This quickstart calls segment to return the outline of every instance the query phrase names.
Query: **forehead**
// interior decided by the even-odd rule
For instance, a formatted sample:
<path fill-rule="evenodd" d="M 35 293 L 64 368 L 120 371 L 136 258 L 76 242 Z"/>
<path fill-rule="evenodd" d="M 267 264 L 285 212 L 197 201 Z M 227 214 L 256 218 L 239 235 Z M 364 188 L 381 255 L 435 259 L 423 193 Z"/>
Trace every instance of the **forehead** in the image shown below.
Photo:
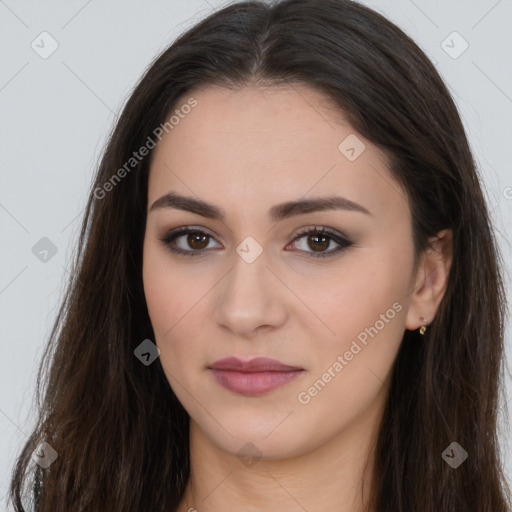
<path fill-rule="evenodd" d="M 404 193 L 388 171 L 385 157 L 380 150 L 352 128 L 329 98 L 305 85 L 274 87 L 249 86 L 236 90 L 213 86 L 193 91 L 181 97 L 174 108 L 178 110 L 192 97 L 198 103 L 194 108 L 181 115 L 179 121 L 162 139 L 155 148 L 150 171 L 148 198 L 150 204 L 166 192 L 175 191 L 189 195 L 196 195 L 210 202 L 223 205 L 228 213 L 230 203 L 239 213 L 248 208 L 266 209 L 279 202 L 298 199 L 308 195 L 315 196 L 338 193 L 362 204 L 372 211 L 392 208 L 397 213 L 407 207 Z"/>
<path fill-rule="evenodd" d="M 298 151 L 305 139 L 316 146 L 323 141 L 324 150 L 332 150 L 332 139 L 325 139 L 325 132 L 332 132 L 340 128 L 339 123 L 347 124 L 340 110 L 335 108 L 330 98 L 304 85 L 264 86 L 253 85 L 234 90 L 214 85 L 192 91 L 179 99 L 175 108 L 179 110 L 192 96 L 197 102 L 197 106 L 172 129 L 172 134 L 164 135 L 165 141 L 158 146 L 200 143 L 202 148 L 227 150 L 226 158 L 231 154 L 237 156 L 236 149 L 260 151 L 261 156 L 281 155 L 288 151 Z M 223 142 L 227 147 L 218 148 L 218 142 Z M 258 143 L 264 142 L 268 143 L 262 146 Z M 157 147 L 156 152 L 162 151 Z"/>

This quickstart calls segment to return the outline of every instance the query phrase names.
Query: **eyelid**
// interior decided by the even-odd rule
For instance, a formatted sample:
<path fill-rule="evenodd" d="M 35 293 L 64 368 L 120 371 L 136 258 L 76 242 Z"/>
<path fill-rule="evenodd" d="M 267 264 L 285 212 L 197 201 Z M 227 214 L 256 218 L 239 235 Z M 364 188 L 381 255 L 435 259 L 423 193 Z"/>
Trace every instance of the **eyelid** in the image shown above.
<path fill-rule="evenodd" d="M 180 255 L 195 256 L 204 254 L 210 251 L 202 250 L 190 250 L 184 251 L 184 250 L 171 247 L 171 243 L 175 241 L 176 239 L 191 233 L 199 233 L 212 239 L 216 240 L 216 236 L 212 235 L 206 228 L 187 225 L 186 226 L 182 226 L 169 230 L 161 237 L 159 239 L 172 253 Z"/>
<path fill-rule="evenodd" d="M 344 233 L 328 227 L 314 225 L 312 226 L 306 226 L 298 230 L 286 247 L 291 243 L 293 243 L 309 234 L 310 236 L 317 235 L 327 236 L 328 239 L 339 246 L 333 250 L 316 252 L 314 251 L 305 251 L 299 250 L 298 253 L 304 253 L 309 256 L 304 257 L 316 259 L 333 256 L 342 252 L 354 244 Z M 184 250 L 171 247 L 171 243 L 182 236 L 193 233 L 198 233 L 216 241 L 216 236 L 211 234 L 209 230 L 200 226 L 189 226 L 187 225 L 172 229 L 165 233 L 165 235 L 159 239 L 171 252 L 177 255 L 192 256 L 202 256 L 211 251 L 213 249 Z"/>
<path fill-rule="evenodd" d="M 299 229 L 293 237 L 292 241 L 294 241 L 306 234 L 311 232 L 315 232 L 327 235 L 334 238 L 338 238 L 343 240 L 344 242 L 349 243 L 350 241 L 348 237 L 341 232 L 337 230 L 324 226 L 313 225 L 311 226 L 306 226 Z"/>
<path fill-rule="evenodd" d="M 313 236 L 314 234 L 327 236 L 328 239 L 339 246 L 333 250 L 316 252 L 314 251 L 303 251 L 299 250 L 300 255 L 309 255 L 304 257 L 316 259 L 333 257 L 343 252 L 354 244 L 346 235 L 339 231 L 325 226 L 319 226 L 316 225 L 312 226 L 307 226 L 299 230 L 292 240 L 291 244 L 307 235 Z"/>

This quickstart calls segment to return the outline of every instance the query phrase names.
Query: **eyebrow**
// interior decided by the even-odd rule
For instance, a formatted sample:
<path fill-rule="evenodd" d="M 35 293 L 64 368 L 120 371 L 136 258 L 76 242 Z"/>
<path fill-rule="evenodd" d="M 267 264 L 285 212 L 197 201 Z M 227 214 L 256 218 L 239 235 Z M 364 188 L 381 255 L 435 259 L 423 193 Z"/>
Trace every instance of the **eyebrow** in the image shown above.
<path fill-rule="evenodd" d="M 340 210 L 355 211 L 372 216 L 371 212 L 361 205 L 346 198 L 339 196 L 328 196 L 328 197 L 305 199 L 285 202 L 274 206 L 269 210 L 269 216 L 272 221 L 277 222 L 297 215 L 329 210 Z M 188 211 L 211 219 L 223 221 L 225 217 L 224 211 L 218 207 L 210 203 L 197 199 L 191 197 L 183 196 L 173 192 L 169 192 L 158 199 L 153 203 L 149 211 L 153 211 L 164 208 L 173 208 Z"/>

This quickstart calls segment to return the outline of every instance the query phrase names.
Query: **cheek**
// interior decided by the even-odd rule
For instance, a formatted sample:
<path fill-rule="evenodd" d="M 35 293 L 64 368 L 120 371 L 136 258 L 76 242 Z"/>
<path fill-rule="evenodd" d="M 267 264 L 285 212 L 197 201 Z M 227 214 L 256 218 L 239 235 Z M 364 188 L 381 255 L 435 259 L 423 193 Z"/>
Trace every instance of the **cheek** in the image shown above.
<path fill-rule="evenodd" d="M 159 248 L 149 244 L 144 246 L 143 277 L 144 291 L 149 315 L 155 336 L 155 342 L 161 352 L 160 359 L 165 372 L 176 376 L 186 374 L 184 370 L 193 366 L 201 365 L 205 355 L 202 351 L 201 340 L 207 341 L 206 325 L 204 319 L 207 318 L 206 301 L 201 299 L 208 291 L 208 281 L 200 277 L 195 273 L 185 272 L 175 265 L 171 265 L 170 258 Z"/>
<path fill-rule="evenodd" d="M 198 293 L 198 280 L 192 280 L 188 274 L 172 267 L 170 257 L 160 248 L 148 241 L 144 246 L 143 269 L 143 280 L 145 297 L 150 317 L 156 336 L 161 341 L 172 335 L 178 323 L 191 309 L 194 303 L 194 299 Z"/>
<path fill-rule="evenodd" d="M 399 275 L 390 273 L 391 260 L 380 259 L 380 265 L 361 257 L 357 264 L 351 265 L 351 272 L 332 279 L 329 288 L 333 293 L 318 294 L 316 305 L 323 314 L 322 319 L 333 333 L 324 328 L 324 333 L 312 347 L 311 353 L 314 358 L 309 377 L 300 390 L 302 394 L 297 398 L 307 417 L 305 421 L 310 423 L 310 428 L 321 432 L 326 430 L 326 420 L 333 431 L 348 424 L 364 411 L 371 410 L 371 405 L 386 388 L 385 383 L 390 373 L 402 339 L 405 319 L 404 286 Z"/>
<path fill-rule="evenodd" d="M 372 370 L 378 375 L 385 375 L 395 359 L 404 331 L 407 306 L 407 289 L 409 267 L 411 263 L 406 255 L 397 261 L 396 254 L 381 252 L 377 259 L 373 251 L 358 251 L 357 257 L 350 261 L 346 260 L 346 270 L 331 275 L 328 286 L 323 293 L 318 292 L 311 296 L 311 309 L 319 312 L 318 316 L 323 320 L 323 343 L 319 343 L 314 349 L 318 354 L 318 362 L 327 368 L 334 363 L 339 355 L 346 355 L 348 363 L 344 371 L 358 381 L 368 376 L 368 371 Z M 350 367 L 358 369 L 353 374 Z"/>
<path fill-rule="evenodd" d="M 156 255 L 154 250 L 150 249 L 145 249 L 144 253 L 143 274 L 144 292 L 149 314 L 156 338 L 162 339 L 177 320 L 176 315 L 180 308 L 180 299 L 173 292 L 179 284 L 175 278 L 171 278 L 170 274 L 166 269 L 161 259 Z"/>

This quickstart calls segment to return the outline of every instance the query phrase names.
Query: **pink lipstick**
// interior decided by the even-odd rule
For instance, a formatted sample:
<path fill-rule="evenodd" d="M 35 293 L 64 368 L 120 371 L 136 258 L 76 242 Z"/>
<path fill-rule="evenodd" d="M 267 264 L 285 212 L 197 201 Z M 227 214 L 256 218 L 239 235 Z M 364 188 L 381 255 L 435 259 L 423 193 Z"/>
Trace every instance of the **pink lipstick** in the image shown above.
<path fill-rule="evenodd" d="M 261 357 L 255 358 L 248 361 L 243 361 L 234 357 L 230 357 L 217 361 L 208 367 L 220 385 L 233 392 L 249 396 L 262 394 L 270 391 L 290 382 L 299 376 L 304 373 L 304 369 L 298 367 L 286 365 L 277 360 Z"/>

